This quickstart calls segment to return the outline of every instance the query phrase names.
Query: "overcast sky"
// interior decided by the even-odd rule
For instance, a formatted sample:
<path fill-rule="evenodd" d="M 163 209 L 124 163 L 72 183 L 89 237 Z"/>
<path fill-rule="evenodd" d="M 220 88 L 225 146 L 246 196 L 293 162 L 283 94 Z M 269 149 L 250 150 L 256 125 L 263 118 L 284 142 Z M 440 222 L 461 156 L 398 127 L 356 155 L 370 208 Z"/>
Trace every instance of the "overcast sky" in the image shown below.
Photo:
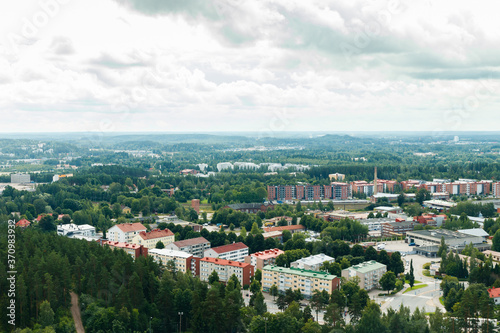
<path fill-rule="evenodd" d="M 425 130 L 430 131 L 498 130 L 500 121 L 500 21 L 492 1 L 425 1 L 219 0 L 41 0 L 37 1 L 3 1 L 0 5 L 0 113 L 3 132 L 134 131 L 258 131 L 271 134 L 277 131 Z"/>

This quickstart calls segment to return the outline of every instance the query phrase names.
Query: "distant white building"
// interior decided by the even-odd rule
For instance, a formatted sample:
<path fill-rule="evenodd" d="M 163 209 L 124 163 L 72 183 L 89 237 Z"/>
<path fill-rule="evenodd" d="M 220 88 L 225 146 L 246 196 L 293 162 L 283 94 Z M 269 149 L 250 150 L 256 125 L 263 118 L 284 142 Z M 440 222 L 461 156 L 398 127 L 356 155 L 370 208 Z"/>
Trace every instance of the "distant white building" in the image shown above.
<path fill-rule="evenodd" d="M 232 170 L 234 168 L 232 163 L 228 162 L 222 162 L 217 164 L 217 170 L 220 172 L 227 169 L 231 169 Z"/>
<path fill-rule="evenodd" d="M 96 231 L 95 227 L 87 224 L 80 225 L 76 225 L 76 224 L 71 223 L 69 224 L 62 224 L 57 227 L 57 231 L 58 235 L 61 235 L 69 237 L 79 236 L 83 236 L 90 237 L 96 236 Z"/>
<path fill-rule="evenodd" d="M 31 181 L 30 174 L 16 173 L 15 174 L 11 174 L 11 183 L 30 183 Z"/>

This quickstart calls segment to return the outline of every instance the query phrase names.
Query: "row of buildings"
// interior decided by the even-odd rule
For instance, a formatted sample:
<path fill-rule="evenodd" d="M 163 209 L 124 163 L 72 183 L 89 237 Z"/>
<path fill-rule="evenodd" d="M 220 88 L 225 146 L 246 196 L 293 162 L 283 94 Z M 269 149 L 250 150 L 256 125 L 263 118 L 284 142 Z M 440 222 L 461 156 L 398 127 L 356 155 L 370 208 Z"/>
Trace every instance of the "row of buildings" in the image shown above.
<path fill-rule="evenodd" d="M 410 180 L 399 182 L 392 180 L 377 179 L 372 182 L 362 181 L 354 181 L 349 183 L 339 182 L 333 182 L 328 185 L 312 185 L 308 184 L 288 185 L 269 185 L 267 188 L 269 201 L 281 201 L 304 200 L 310 201 L 329 200 L 345 200 L 352 197 L 356 193 L 363 193 L 368 197 L 385 193 L 389 194 L 409 190 L 412 188 L 424 188 L 432 194 L 434 199 L 446 199 L 453 195 L 488 195 L 492 193 L 495 197 L 500 197 L 500 182 L 495 182 L 484 180 L 479 181 L 467 179 L 461 179 L 453 182 L 446 180 L 435 179 L 431 182 L 419 180 Z M 397 200 L 397 194 L 392 197 L 387 197 L 393 201 Z"/>

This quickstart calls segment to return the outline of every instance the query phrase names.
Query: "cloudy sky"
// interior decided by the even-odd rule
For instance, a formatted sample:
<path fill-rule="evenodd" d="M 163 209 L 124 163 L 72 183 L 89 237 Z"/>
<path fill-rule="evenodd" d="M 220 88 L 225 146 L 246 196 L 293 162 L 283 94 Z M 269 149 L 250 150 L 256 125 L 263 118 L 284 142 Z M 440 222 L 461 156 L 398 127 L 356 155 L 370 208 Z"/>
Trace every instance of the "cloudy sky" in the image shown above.
<path fill-rule="evenodd" d="M 0 112 L 3 132 L 134 131 L 258 131 L 271 134 L 277 131 L 423 130 L 430 131 L 499 130 L 500 119 L 500 21 L 491 1 L 437 1 L 229 0 L 47 0 L 31 1 L 3 1 L 0 5 Z"/>

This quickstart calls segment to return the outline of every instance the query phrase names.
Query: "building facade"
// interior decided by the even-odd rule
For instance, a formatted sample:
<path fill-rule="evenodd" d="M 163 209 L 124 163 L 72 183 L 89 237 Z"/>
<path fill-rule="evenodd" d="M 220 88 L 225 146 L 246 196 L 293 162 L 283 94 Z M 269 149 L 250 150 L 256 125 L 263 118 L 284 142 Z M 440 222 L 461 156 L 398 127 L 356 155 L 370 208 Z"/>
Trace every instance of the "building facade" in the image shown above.
<path fill-rule="evenodd" d="M 165 248 L 173 250 L 186 252 L 191 254 L 196 257 L 201 258 L 204 256 L 204 251 L 210 248 L 210 242 L 203 237 L 196 237 L 198 238 L 187 239 L 180 241 L 174 242 L 165 246 Z"/>
<path fill-rule="evenodd" d="M 161 241 L 165 246 L 174 242 L 175 240 L 175 236 L 173 232 L 168 229 L 161 230 L 159 229 L 155 229 L 149 232 L 144 232 L 146 231 L 141 232 L 132 239 L 132 243 L 142 245 L 150 249 L 155 248 L 157 243 Z"/>
<path fill-rule="evenodd" d="M 346 200 L 350 195 L 350 189 L 349 184 L 340 182 L 333 182 L 329 185 L 311 185 L 307 184 L 303 185 L 271 185 L 267 187 L 268 193 L 268 201 L 275 201 L 273 200 L 281 201 L 304 200 L 310 201 L 317 200 Z"/>
<path fill-rule="evenodd" d="M 16 173 L 12 174 L 11 175 L 11 183 L 30 183 L 31 181 L 30 174 Z"/>
<path fill-rule="evenodd" d="M 360 280 L 359 287 L 366 290 L 371 290 L 375 288 L 379 288 L 379 281 L 382 276 L 387 270 L 386 265 L 377 262 L 372 260 L 352 266 L 343 270 L 342 271 L 342 277 L 347 279 L 351 279 L 358 276 Z"/>
<path fill-rule="evenodd" d="M 284 251 L 277 248 L 272 249 L 254 253 L 249 255 L 245 257 L 245 263 L 248 263 L 255 267 L 255 269 L 259 269 L 262 271 L 263 267 L 267 265 L 274 265 L 276 259 L 279 255 L 284 254 Z"/>
<path fill-rule="evenodd" d="M 294 268 L 286 268 L 277 266 L 267 265 L 262 269 L 262 288 L 264 292 L 269 292 L 270 288 L 275 284 L 280 292 L 284 292 L 290 288 L 293 290 L 300 290 L 302 294 L 307 298 L 310 298 L 315 290 L 326 291 L 330 294 L 336 289 L 338 289 L 340 281 L 339 277 L 327 273 Z"/>
<path fill-rule="evenodd" d="M 80 225 L 76 225 L 76 224 L 71 223 L 69 224 L 62 224 L 57 226 L 57 231 L 58 235 L 62 235 L 64 236 L 71 237 L 77 235 L 85 236 L 88 237 L 92 237 L 96 236 L 96 231 L 95 227 L 87 224 Z"/>
<path fill-rule="evenodd" d="M 107 231 L 107 239 L 114 242 L 118 242 L 131 243 L 134 237 L 140 233 L 147 231 L 146 227 L 139 223 L 125 223 L 123 224 L 119 224 L 112 227 Z"/>
<path fill-rule="evenodd" d="M 199 276 L 201 281 L 208 281 L 210 276 L 214 270 L 217 272 L 220 282 L 227 282 L 233 274 L 237 277 L 239 282 L 240 282 L 241 286 L 250 285 L 252 278 L 254 274 L 254 267 L 247 263 L 233 261 L 217 258 L 212 258 L 206 257 L 199 260 L 200 266 L 200 272 Z"/>
<path fill-rule="evenodd" d="M 192 254 L 184 252 L 167 249 L 152 249 L 147 252 L 156 262 L 161 264 L 165 267 L 170 262 L 174 263 L 175 270 L 185 273 L 189 271 L 195 276 L 199 275 L 199 259 L 195 258 Z"/>
<path fill-rule="evenodd" d="M 204 252 L 204 257 L 217 258 L 233 261 L 243 262 L 245 261 L 245 257 L 249 255 L 249 248 L 242 242 L 235 243 L 216 247 L 209 249 Z"/>

